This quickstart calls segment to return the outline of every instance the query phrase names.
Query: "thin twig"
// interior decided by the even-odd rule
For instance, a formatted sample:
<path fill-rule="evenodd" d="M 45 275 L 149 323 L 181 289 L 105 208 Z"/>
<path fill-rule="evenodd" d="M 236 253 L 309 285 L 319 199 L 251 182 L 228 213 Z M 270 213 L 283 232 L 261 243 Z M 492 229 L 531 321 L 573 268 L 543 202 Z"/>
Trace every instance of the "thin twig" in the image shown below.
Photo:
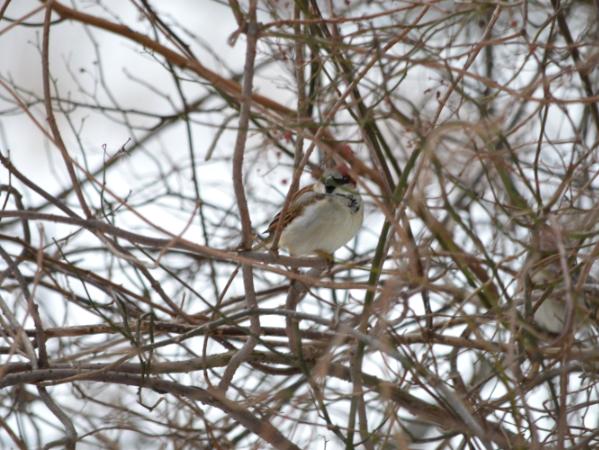
<path fill-rule="evenodd" d="M 247 39 L 246 58 L 244 68 L 244 74 L 238 132 L 233 155 L 233 182 L 236 199 L 241 221 L 241 249 L 251 250 L 253 239 L 252 227 L 245 192 L 243 172 L 243 163 L 248 131 L 252 100 L 252 91 L 254 72 L 254 66 L 258 36 L 258 30 L 256 12 L 257 0 L 250 0 L 248 14 L 246 35 Z M 219 387 L 225 393 L 235 373 L 241 364 L 246 361 L 258 342 L 257 337 L 261 334 L 259 316 L 250 316 L 250 335 L 243 347 L 233 357 L 222 376 Z M 247 308 L 252 309 L 257 307 L 252 266 L 247 264 L 242 264 L 242 273 Z"/>

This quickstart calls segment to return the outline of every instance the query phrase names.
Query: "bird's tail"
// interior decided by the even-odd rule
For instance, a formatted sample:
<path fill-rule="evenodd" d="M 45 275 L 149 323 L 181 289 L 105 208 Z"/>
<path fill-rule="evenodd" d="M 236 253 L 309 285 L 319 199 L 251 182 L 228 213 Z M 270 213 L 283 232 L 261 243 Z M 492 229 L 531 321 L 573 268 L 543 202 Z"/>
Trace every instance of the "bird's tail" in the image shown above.
<path fill-rule="evenodd" d="M 256 233 L 254 237 L 255 243 L 252 248 L 252 251 L 257 251 L 267 249 L 269 249 L 272 241 L 272 236 L 264 236 L 258 233 Z"/>

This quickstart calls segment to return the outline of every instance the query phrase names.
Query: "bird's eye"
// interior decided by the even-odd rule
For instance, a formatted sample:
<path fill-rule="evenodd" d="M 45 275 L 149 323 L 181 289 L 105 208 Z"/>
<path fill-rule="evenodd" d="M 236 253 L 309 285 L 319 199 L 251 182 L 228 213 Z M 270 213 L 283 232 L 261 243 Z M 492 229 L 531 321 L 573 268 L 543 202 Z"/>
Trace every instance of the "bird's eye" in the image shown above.
<path fill-rule="evenodd" d="M 336 183 L 340 185 L 344 184 L 348 184 L 351 180 L 349 176 L 345 175 L 344 176 L 338 177 L 333 177 L 333 179 Z"/>

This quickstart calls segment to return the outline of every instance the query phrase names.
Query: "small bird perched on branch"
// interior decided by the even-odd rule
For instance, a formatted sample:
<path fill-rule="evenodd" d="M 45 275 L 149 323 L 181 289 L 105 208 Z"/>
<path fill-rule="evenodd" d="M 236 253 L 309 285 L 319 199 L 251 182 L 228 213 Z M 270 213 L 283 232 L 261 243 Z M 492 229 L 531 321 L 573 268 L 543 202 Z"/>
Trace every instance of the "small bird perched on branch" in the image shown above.
<path fill-rule="evenodd" d="M 588 322 L 592 312 L 593 295 L 597 293 L 587 288 L 576 289 L 579 273 L 576 267 L 577 259 L 577 249 L 573 240 L 567 238 L 563 230 L 557 225 L 540 224 L 534 229 L 530 243 L 530 249 L 523 269 L 524 281 L 523 287 L 528 309 L 532 311 L 534 323 L 544 330 L 554 334 L 561 334 L 566 327 L 576 329 Z"/>
<path fill-rule="evenodd" d="M 268 235 L 265 242 L 268 246 L 271 243 L 278 225 L 281 221 L 281 233 L 279 243 L 279 247 L 286 249 L 292 256 L 303 256 L 313 254 L 332 260 L 332 254 L 356 235 L 362 224 L 364 215 L 362 198 L 358 192 L 356 182 L 352 177 L 348 167 L 343 163 L 332 169 L 327 169 L 318 182 L 304 187 L 294 195 L 289 206 L 282 218 L 280 211 L 274 218 L 266 231 Z"/>

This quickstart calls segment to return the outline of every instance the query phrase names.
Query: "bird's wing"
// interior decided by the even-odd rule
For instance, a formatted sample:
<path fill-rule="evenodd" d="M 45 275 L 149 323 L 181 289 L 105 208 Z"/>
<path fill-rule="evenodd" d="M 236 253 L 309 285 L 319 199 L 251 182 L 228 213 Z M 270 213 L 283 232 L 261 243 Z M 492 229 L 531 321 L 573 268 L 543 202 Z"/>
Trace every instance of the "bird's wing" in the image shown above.
<path fill-rule="evenodd" d="M 298 191 L 293 197 L 289 206 L 286 211 L 284 216 L 282 219 L 282 228 L 285 228 L 293 219 L 299 215 L 306 206 L 324 197 L 324 194 L 316 192 L 314 190 L 315 185 L 308 185 Z M 281 216 L 281 210 L 275 216 L 267 228 L 266 233 L 270 236 L 274 235 L 274 233 Z"/>

